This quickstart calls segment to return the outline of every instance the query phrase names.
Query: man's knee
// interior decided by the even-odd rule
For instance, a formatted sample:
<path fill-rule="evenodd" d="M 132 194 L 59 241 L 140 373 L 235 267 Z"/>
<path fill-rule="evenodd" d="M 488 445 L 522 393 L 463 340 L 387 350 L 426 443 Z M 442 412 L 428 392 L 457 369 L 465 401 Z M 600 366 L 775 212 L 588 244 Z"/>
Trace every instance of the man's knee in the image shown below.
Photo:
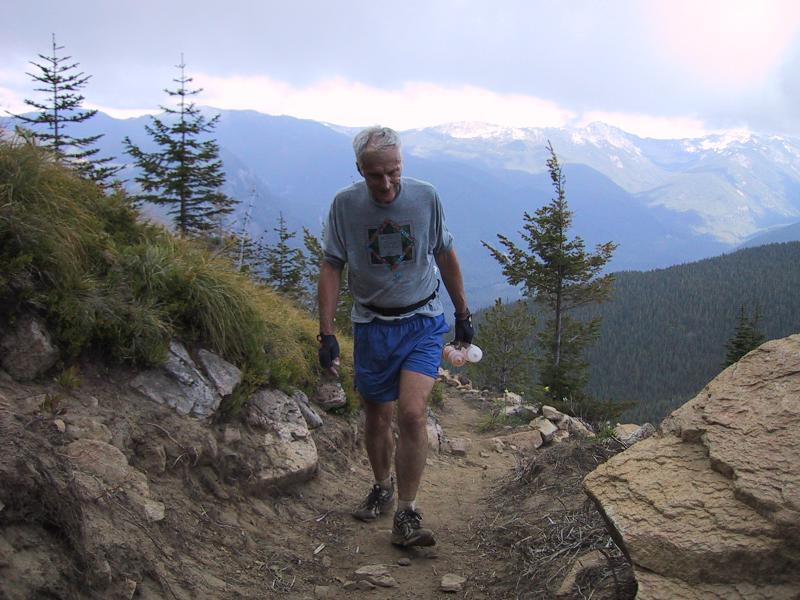
<path fill-rule="evenodd" d="M 394 407 L 394 403 L 377 403 L 365 402 L 365 415 L 366 419 L 365 426 L 369 433 L 379 433 L 388 431 L 391 427 Z"/>
<path fill-rule="evenodd" d="M 420 408 L 416 408 L 401 410 L 398 413 L 398 427 L 401 434 L 416 433 L 426 428 L 427 412 L 424 405 Z"/>

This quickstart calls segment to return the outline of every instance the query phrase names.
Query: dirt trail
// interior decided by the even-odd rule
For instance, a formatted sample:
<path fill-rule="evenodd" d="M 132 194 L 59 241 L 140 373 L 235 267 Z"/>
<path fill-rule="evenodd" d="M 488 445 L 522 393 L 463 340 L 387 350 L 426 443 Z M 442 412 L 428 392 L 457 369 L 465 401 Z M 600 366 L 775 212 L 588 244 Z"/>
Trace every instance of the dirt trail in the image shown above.
<path fill-rule="evenodd" d="M 351 598 L 355 595 L 368 593 L 370 598 L 453 598 L 454 594 L 440 591 L 441 577 L 449 572 L 467 578 L 462 591 L 454 596 L 461 598 L 494 598 L 498 596 L 483 592 L 481 583 L 503 565 L 494 564 L 477 550 L 473 527 L 476 520 L 484 510 L 483 500 L 494 485 L 514 467 L 515 459 L 512 452 L 498 453 L 490 441 L 495 433 L 480 433 L 477 428 L 481 415 L 477 402 L 466 399 L 459 393 L 448 389 L 445 393 L 444 407 L 437 411 L 446 438 L 464 437 L 471 440 L 466 456 L 454 456 L 448 453 L 430 454 L 417 503 L 424 516 L 423 525 L 430 528 L 437 534 L 437 546 L 432 548 L 402 549 L 390 545 L 391 516 L 385 516 L 373 523 L 361 523 L 349 517 L 346 510 L 337 510 L 338 539 L 336 547 L 322 549 L 331 562 L 327 573 L 336 582 L 329 584 L 328 598 Z M 349 579 L 356 568 L 368 564 L 386 564 L 398 585 L 394 588 L 378 589 L 368 592 L 343 590 L 342 582 Z M 354 506 L 367 489 L 371 480 L 368 468 L 363 462 L 356 470 L 360 480 L 346 483 L 352 487 L 339 497 Z M 398 560 L 406 557 L 412 560 L 410 566 L 398 566 Z"/>

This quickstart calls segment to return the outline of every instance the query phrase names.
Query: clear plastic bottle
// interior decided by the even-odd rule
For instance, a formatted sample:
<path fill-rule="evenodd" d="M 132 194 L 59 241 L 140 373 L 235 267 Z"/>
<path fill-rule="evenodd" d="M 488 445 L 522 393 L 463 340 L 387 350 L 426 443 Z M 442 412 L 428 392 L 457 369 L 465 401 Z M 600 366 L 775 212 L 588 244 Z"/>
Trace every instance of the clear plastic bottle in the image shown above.
<path fill-rule="evenodd" d="M 482 351 L 477 345 L 470 345 L 465 348 L 458 348 L 451 344 L 444 345 L 443 356 L 445 360 L 455 367 L 461 367 L 467 362 L 471 362 L 475 363 L 480 361 L 482 357 Z"/>
<path fill-rule="evenodd" d="M 467 359 L 466 352 L 450 344 L 444 345 L 443 353 L 444 359 L 454 367 L 460 367 L 464 365 Z"/>
<path fill-rule="evenodd" d="M 466 358 L 468 362 L 476 363 L 480 361 L 483 355 L 482 349 L 475 345 L 470 345 L 466 350 Z"/>

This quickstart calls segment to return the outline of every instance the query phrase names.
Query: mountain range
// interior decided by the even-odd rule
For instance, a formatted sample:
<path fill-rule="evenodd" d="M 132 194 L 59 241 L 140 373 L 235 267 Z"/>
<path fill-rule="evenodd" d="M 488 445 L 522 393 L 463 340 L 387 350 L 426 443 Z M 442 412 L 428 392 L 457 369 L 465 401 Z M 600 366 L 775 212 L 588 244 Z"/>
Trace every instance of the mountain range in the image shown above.
<path fill-rule="evenodd" d="M 552 144 L 564 168 L 568 203 L 574 212 L 574 232 L 590 246 L 610 240 L 620 244 L 608 269 L 618 271 L 661 268 L 724 253 L 743 245 L 758 244 L 761 235 L 800 239 L 800 139 L 736 131 L 697 139 L 669 140 L 644 139 L 599 122 L 580 128 L 510 128 L 478 123 L 456 123 L 403 132 L 405 174 L 432 182 L 440 192 L 450 229 L 454 234 L 472 304 L 487 305 L 497 296 L 513 297 L 518 294 L 504 283 L 500 269 L 480 243 L 482 239 L 494 244 L 498 232 L 515 239 L 525 211 L 531 213 L 551 199 L 552 191 L 545 164 L 548 142 Z M 221 114 L 215 132 L 228 178 L 224 191 L 242 201 L 232 228 L 240 228 L 244 212 L 252 205 L 248 229 L 257 236 L 266 231 L 268 241 L 280 212 L 292 231 L 305 226 L 319 234 L 330 200 L 337 190 L 358 179 L 351 148 L 353 130 L 319 122 L 247 111 L 207 109 L 209 114 Z M 119 162 L 127 162 L 121 141 L 126 135 L 145 149 L 153 148 L 144 130 L 148 117 L 121 120 L 100 113 L 80 126 L 80 135 L 105 134 L 98 144 L 102 155 L 116 156 Z M 134 172 L 129 164 L 123 172 L 130 187 Z M 0 126 L 10 127 L 11 119 L 0 119 Z"/>

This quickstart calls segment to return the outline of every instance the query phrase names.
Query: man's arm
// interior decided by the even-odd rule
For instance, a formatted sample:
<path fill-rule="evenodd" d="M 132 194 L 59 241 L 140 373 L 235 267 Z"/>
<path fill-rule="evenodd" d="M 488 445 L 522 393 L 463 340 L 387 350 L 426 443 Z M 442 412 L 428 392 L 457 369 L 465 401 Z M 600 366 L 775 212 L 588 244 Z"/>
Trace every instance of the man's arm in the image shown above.
<path fill-rule="evenodd" d="M 323 335 L 335 335 L 334 321 L 340 289 L 341 281 L 342 269 L 335 266 L 326 260 L 323 259 L 321 263 L 318 287 L 319 319 L 320 319 L 320 333 Z"/>
<path fill-rule="evenodd" d="M 444 283 L 455 309 L 457 315 L 465 315 L 469 314 L 469 310 L 464 289 L 463 279 L 459 263 L 454 249 L 450 249 L 439 253 L 435 257 L 436 262 L 441 274 Z"/>

